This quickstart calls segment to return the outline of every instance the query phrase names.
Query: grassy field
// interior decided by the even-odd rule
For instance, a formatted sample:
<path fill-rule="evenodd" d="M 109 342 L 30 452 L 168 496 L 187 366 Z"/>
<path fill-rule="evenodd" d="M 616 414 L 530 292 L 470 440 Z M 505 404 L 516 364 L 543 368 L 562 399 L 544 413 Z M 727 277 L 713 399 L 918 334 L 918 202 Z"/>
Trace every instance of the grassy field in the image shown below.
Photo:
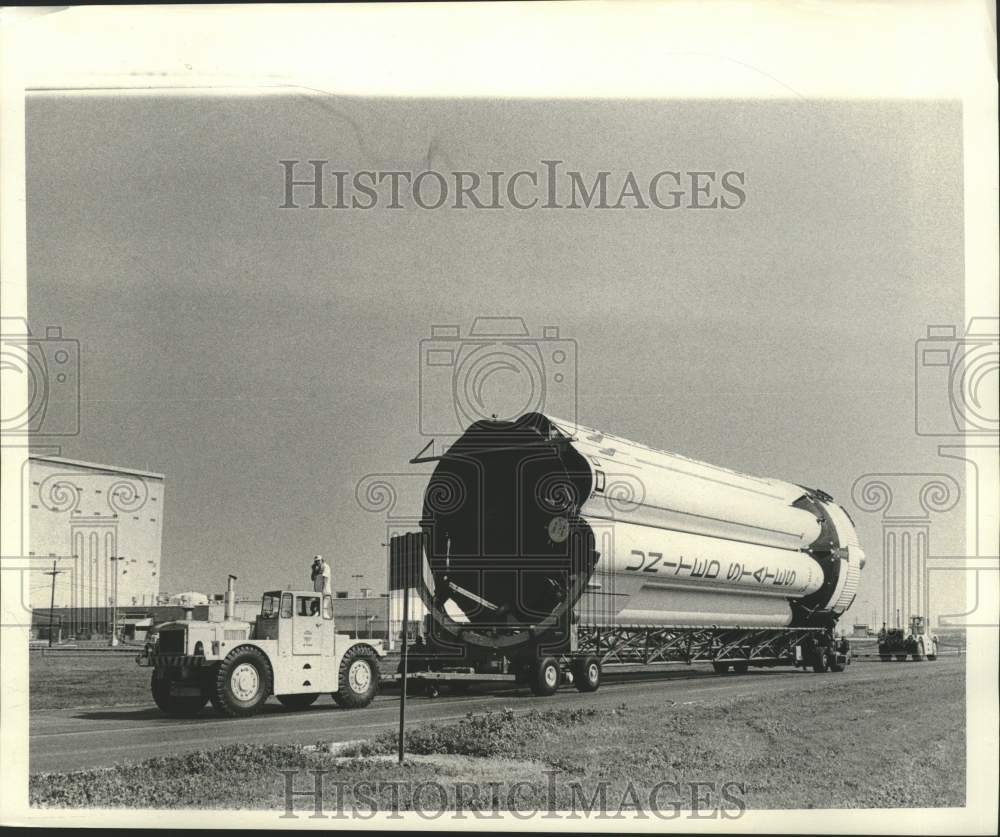
<path fill-rule="evenodd" d="M 410 730 L 406 750 L 413 755 L 402 767 L 390 759 L 396 741 L 391 733 L 344 748 L 241 744 L 185 756 L 157 758 L 133 765 L 68 774 L 31 776 L 30 795 L 35 805 L 284 809 L 285 778 L 279 771 L 303 771 L 293 780 L 296 790 L 315 787 L 307 770 L 325 770 L 323 811 L 329 815 L 342 806 L 410 809 L 418 793 L 417 807 L 440 808 L 439 793 L 446 795 L 448 808 L 478 809 L 584 809 L 603 791 L 610 809 L 648 806 L 651 797 L 659 808 L 785 808 L 963 806 L 965 773 L 964 678 L 951 667 L 913 666 L 913 676 L 881 684 L 844 682 L 832 690 L 819 678 L 816 688 L 783 696 L 713 698 L 676 706 L 643 696 L 614 709 L 557 710 L 516 715 L 504 710 L 445 725 L 426 724 Z M 297 799 L 296 808 L 313 808 L 312 799 Z M 700 802 L 692 803 L 693 784 L 700 783 Z"/>
<path fill-rule="evenodd" d="M 135 653 L 123 652 L 81 655 L 62 652 L 51 654 L 31 653 L 29 661 L 29 694 L 31 710 L 98 707 L 108 707 L 118 705 L 140 705 L 150 703 L 150 669 L 139 667 L 135 662 Z"/>

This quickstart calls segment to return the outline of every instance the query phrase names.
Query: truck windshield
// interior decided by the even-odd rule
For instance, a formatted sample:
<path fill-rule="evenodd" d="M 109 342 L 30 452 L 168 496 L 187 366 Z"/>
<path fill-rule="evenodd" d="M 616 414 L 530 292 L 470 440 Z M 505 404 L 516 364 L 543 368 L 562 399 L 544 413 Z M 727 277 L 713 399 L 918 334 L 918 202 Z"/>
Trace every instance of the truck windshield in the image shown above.
<path fill-rule="evenodd" d="M 273 618 L 277 616 L 279 607 L 280 598 L 280 594 L 269 594 L 264 595 L 262 600 L 261 615 L 262 618 Z"/>

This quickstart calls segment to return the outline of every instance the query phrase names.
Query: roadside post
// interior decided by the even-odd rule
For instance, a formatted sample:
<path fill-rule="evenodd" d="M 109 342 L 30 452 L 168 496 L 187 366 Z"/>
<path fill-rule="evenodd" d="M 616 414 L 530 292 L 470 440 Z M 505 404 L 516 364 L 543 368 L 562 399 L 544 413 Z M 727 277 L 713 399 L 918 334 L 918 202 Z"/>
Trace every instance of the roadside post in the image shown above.
<path fill-rule="evenodd" d="M 48 635 L 48 644 L 51 648 L 53 644 L 54 612 L 54 600 L 56 576 L 63 572 L 56 569 L 57 563 L 54 559 L 51 572 L 50 570 L 44 574 L 52 576 L 49 617 Z"/>
<path fill-rule="evenodd" d="M 410 598 L 414 589 L 421 590 L 423 566 L 423 536 L 419 533 L 410 533 L 390 539 L 390 590 L 401 590 L 403 596 L 401 662 L 399 669 L 400 683 L 400 704 L 398 746 L 398 761 L 402 763 L 404 758 L 405 720 L 407 696 L 410 613 Z"/>

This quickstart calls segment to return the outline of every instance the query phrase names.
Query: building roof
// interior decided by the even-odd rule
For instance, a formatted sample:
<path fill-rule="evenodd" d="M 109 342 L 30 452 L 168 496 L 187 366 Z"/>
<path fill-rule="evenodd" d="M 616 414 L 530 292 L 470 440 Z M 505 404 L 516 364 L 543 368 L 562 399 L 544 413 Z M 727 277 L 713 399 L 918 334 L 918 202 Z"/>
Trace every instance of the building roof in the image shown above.
<path fill-rule="evenodd" d="M 68 466 L 112 474 L 122 474 L 147 478 L 163 481 L 165 478 L 164 474 L 124 467 L 107 465 L 55 456 L 35 454 L 29 454 L 29 460 L 52 463 L 64 466 Z"/>

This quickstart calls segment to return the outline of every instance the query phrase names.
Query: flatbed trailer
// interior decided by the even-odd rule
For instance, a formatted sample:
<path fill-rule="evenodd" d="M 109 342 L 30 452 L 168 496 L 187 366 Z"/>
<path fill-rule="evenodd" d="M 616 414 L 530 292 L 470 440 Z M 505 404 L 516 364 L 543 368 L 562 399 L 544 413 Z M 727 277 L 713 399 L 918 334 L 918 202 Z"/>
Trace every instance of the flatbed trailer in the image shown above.
<path fill-rule="evenodd" d="M 711 664 L 716 674 L 744 674 L 752 667 L 790 666 L 820 673 L 842 671 L 852 662 L 849 640 L 835 637 L 832 628 L 760 628 L 681 626 L 573 626 L 570 648 L 550 655 L 539 649 L 536 660 L 504 656 L 498 652 L 465 659 L 434 651 L 434 645 L 425 639 L 408 653 L 407 681 L 426 693 L 437 694 L 441 685 L 459 689 L 470 684 L 505 682 L 529 686 L 536 695 L 553 694 L 562 684 L 572 684 L 580 691 L 597 691 L 605 666 L 628 668 L 667 665 Z M 397 672 L 386 679 L 401 680 L 402 661 Z"/>

